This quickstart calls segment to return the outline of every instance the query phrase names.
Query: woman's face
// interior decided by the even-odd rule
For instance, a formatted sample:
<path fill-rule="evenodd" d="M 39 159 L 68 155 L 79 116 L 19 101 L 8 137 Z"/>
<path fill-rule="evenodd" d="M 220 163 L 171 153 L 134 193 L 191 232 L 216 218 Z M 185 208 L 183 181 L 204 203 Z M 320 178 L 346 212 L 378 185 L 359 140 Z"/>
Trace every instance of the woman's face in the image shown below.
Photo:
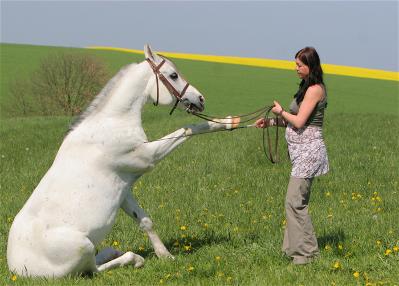
<path fill-rule="evenodd" d="M 309 67 L 302 62 L 299 58 L 297 58 L 295 59 L 296 65 L 296 71 L 299 78 L 304 79 L 309 75 Z"/>

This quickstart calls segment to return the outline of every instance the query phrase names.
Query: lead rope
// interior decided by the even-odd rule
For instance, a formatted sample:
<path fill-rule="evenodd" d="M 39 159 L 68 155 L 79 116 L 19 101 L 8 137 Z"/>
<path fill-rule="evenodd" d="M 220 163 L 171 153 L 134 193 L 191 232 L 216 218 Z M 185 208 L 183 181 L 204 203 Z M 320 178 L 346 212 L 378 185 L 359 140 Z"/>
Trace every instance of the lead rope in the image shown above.
<path fill-rule="evenodd" d="M 270 160 L 272 164 L 279 162 L 278 148 L 279 132 L 278 119 L 277 114 L 275 118 L 276 126 L 275 124 L 276 130 L 275 138 L 274 153 L 272 149 L 272 144 L 269 131 L 270 125 L 263 129 L 262 138 L 263 138 L 262 142 L 264 152 L 266 157 Z M 260 115 L 264 114 L 264 118 L 265 122 L 270 121 L 271 118 L 269 116 L 271 110 L 274 106 L 265 106 L 253 112 L 235 116 L 232 116 L 232 118 L 244 118 L 250 116 L 248 119 L 240 120 L 240 124 L 248 122 L 260 117 Z M 230 117 L 218 118 L 219 120 L 214 120 L 215 116 L 207 115 L 202 113 L 198 113 L 192 112 L 192 114 L 202 119 L 213 122 L 218 123 L 224 123 L 219 121 L 223 119 L 227 119 Z M 235 128 L 230 130 L 231 131 L 235 129 L 252 127 L 255 125 L 246 125 L 242 126 L 239 126 Z M 265 143 L 267 138 L 267 144 Z"/>

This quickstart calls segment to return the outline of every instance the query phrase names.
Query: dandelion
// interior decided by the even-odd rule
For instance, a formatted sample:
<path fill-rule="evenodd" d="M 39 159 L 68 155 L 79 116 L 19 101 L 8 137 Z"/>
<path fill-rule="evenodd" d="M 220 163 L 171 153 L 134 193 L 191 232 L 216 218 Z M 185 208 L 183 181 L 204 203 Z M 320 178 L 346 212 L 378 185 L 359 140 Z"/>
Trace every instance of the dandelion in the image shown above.
<path fill-rule="evenodd" d="M 183 225 L 184 226 L 180 226 L 180 230 L 184 231 L 187 230 L 187 226 Z"/>
<path fill-rule="evenodd" d="M 338 244 L 338 248 L 339 250 L 343 250 L 343 245 L 342 244 Z"/>
<path fill-rule="evenodd" d="M 399 251 L 399 247 L 395 245 L 393 248 L 394 253 L 395 252 L 398 252 Z"/>
<path fill-rule="evenodd" d="M 331 195 L 331 193 L 329 191 L 325 193 L 326 198 L 327 197 L 330 197 Z"/>
<path fill-rule="evenodd" d="M 14 283 L 17 279 L 17 276 L 16 275 L 12 275 L 11 279 Z"/>
<path fill-rule="evenodd" d="M 139 251 L 144 251 L 145 247 L 144 249 L 144 246 L 140 245 L 142 246 L 139 246 Z"/>
<path fill-rule="evenodd" d="M 187 271 L 192 272 L 195 268 L 194 267 L 190 265 L 189 267 L 188 265 Z"/>
<path fill-rule="evenodd" d="M 163 278 L 162 280 L 161 278 L 159 281 L 159 284 L 163 284 L 164 282 Z"/>
<path fill-rule="evenodd" d="M 377 240 L 376 243 L 379 247 L 381 245 L 381 241 L 379 240 Z"/>
<path fill-rule="evenodd" d="M 331 246 L 328 244 L 323 248 L 327 251 L 330 251 L 331 250 Z"/>
<path fill-rule="evenodd" d="M 221 257 L 220 256 L 216 256 L 215 259 L 218 263 L 221 259 Z"/>
<path fill-rule="evenodd" d="M 386 249 L 384 253 L 385 256 L 387 256 L 391 254 L 392 252 L 392 250 L 390 249 Z"/>
<path fill-rule="evenodd" d="M 358 271 L 355 271 L 353 274 L 353 275 L 357 280 L 359 278 L 360 274 Z"/>
<path fill-rule="evenodd" d="M 209 227 L 208 223 L 204 223 L 203 226 L 203 228 L 207 229 Z"/>
<path fill-rule="evenodd" d="M 114 247 L 119 246 L 119 242 L 117 241 L 113 241 L 113 246 L 116 246 Z"/>
<path fill-rule="evenodd" d="M 192 246 L 190 245 L 184 245 L 184 247 L 183 247 L 186 252 L 187 250 L 187 252 L 192 250 Z"/>
<path fill-rule="evenodd" d="M 333 265 L 334 270 L 337 270 L 342 268 L 342 266 L 340 262 L 338 261 L 336 261 Z"/>

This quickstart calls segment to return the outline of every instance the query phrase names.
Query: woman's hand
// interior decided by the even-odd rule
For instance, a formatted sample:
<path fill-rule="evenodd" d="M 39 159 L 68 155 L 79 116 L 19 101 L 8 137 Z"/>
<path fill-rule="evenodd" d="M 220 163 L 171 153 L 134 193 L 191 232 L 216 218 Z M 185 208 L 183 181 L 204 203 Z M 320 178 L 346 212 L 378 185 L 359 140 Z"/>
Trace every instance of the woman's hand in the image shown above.
<path fill-rule="evenodd" d="M 274 119 L 266 118 L 262 118 L 258 119 L 255 123 L 255 126 L 258 128 L 266 128 L 270 126 L 272 126 L 272 124 L 271 119 L 274 123 Z"/>
<path fill-rule="evenodd" d="M 281 114 L 283 110 L 283 109 L 280 104 L 276 101 L 274 101 L 274 106 L 271 111 L 276 115 L 281 115 Z"/>

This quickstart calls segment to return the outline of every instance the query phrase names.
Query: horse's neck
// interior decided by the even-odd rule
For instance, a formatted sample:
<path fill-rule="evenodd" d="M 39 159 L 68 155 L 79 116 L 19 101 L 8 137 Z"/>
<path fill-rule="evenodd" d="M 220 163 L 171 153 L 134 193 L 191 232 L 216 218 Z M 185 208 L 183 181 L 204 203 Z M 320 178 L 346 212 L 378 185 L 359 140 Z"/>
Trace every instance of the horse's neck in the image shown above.
<path fill-rule="evenodd" d="M 146 93 L 146 89 L 151 72 L 146 62 L 142 62 L 142 63 L 129 67 L 122 79 L 117 84 L 102 110 L 103 115 L 107 117 L 111 116 L 114 117 L 131 117 L 137 120 L 141 121 L 141 111 L 144 105 L 148 100 L 148 94 Z"/>

